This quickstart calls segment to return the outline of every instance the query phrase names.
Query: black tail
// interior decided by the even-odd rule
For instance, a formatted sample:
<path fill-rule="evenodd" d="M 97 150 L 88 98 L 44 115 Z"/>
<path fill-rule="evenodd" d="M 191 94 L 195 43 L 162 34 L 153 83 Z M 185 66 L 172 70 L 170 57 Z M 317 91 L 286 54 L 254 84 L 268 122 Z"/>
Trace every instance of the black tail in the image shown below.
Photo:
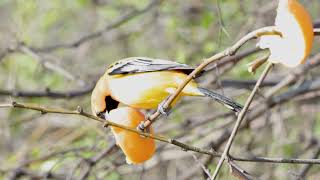
<path fill-rule="evenodd" d="M 211 91 L 207 89 L 201 88 L 200 87 L 198 88 L 205 96 L 209 97 L 214 100 L 222 104 L 233 111 L 238 113 L 239 112 L 242 110 L 243 106 L 232 100 L 224 96 L 217 93 Z"/>

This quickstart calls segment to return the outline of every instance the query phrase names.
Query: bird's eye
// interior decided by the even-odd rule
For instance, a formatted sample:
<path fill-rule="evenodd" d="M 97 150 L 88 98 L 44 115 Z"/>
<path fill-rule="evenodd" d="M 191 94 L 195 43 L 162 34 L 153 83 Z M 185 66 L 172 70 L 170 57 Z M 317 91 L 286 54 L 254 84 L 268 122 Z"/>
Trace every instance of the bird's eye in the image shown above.
<path fill-rule="evenodd" d="M 119 102 L 115 100 L 110 96 L 106 96 L 105 99 L 106 107 L 105 112 L 110 112 L 112 110 L 117 108 L 119 104 Z"/>

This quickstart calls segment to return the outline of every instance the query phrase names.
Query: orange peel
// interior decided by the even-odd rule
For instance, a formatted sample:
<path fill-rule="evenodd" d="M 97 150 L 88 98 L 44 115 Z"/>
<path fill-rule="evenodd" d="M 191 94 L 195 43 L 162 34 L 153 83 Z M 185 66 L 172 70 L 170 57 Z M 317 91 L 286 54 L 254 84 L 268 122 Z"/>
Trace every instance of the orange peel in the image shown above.
<path fill-rule="evenodd" d="M 136 133 L 130 131 L 115 127 L 111 127 L 114 136 L 116 140 L 117 145 L 121 148 L 123 152 L 126 156 L 126 160 L 128 164 L 135 164 L 142 163 L 146 161 L 152 157 L 155 152 L 155 140 L 151 138 L 146 137 L 142 137 L 142 136 Z M 139 123 L 145 119 L 145 115 L 138 110 L 130 107 L 120 107 L 110 111 L 107 119 L 112 122 L 116 123 L 132 128 L 136 128 L 139 124 Z M 150 132 L 153 133 L 152 127 L 150 127 Z"/>
<path fill-rule="evenodd" d="M 269 48 L 271 54 L 268 60 L 274 63 L 280 63 L 288 67 L 295 67 L 299 65 L 304 63 L 311 52 L 314 37 L 312 20 L 309 14 L 303 6 L 296 0 L 279 0 L 277 15 L 275 21 L 276 30 L 281 32 L 282 36 L 276 35 L 263 35 L 257 45 L 263 49 Z"/>

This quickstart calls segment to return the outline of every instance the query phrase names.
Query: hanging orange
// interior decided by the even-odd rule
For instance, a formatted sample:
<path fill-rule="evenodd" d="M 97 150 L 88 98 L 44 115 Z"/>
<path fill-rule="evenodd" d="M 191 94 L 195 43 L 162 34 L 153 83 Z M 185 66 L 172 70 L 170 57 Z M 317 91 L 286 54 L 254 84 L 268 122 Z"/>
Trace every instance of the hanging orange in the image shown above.
<path fill-rule="evenodd" d="M 260 41 L 258 44 L 262 49 L 269 48 L 271 54 L 268 60 L 274 63 L 280 63 L 286 66 L 290 67 L 294 67 L 305 62 L 306 58 L 308 57 L 311 52 L 314 37 L 312 21 L 310 15 L 302 5 L 296 0 L 279 0 L 279 6 L 278 4 L 277 14 L 275 22 L 276 30 L 281 32 L 282 36 L 276 35 L 266 35 L 262 36 Z"/>

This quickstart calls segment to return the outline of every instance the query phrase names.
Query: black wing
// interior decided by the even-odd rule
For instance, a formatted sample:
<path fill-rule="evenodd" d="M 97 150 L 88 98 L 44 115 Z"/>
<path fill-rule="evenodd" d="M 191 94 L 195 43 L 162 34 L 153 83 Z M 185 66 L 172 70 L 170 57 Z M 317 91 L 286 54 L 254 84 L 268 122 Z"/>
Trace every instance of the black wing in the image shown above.
<path fill-rule="evenodd" d="M 187 74 L 190 74 L 194 69 L 194 68 L 187 65 L 171 61 L 159 59 L 155 59 L 144 57 L 131 57 L 116 62 L 113 64 L 109 66 L 107 71 L 109 75 L 124 74 L 134 73 L 149 72 L 167 70 L 174 70 L 181 71 Z"/>

